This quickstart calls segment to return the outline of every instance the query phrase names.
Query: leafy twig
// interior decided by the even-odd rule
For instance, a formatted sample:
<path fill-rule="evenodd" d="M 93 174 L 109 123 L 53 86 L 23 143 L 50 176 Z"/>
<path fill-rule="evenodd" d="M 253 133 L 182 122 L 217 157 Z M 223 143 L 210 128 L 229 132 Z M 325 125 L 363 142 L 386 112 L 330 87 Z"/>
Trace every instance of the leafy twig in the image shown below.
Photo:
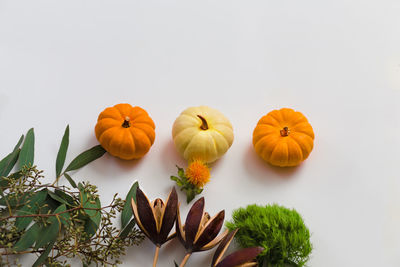
<path fill-rule="evenodd" d="M 132 214 L 125 212 L 124 219 L 128 224 L 121 229 L 117 229 L 112 222 L 116 217 L 117 212 L 127 209 L 124 201 L 115 194 L 109 205 L 101 206 L 96 186 L 89 183 L 81 183 L 77 184 L 67 172 L 77 170 L 103 155 L 105 151 L 102 147 L 96 146 L 80 154 L 62 171 L 65 161 L 69 140 L 69 128 L 67 125 L 56 161 L 56 181 L 51 184 L 41 184 L 42 172 L 33 165 L 35 140 L 33 128 L 29 130 L 25 140 L 22 136 L 12 152 L 0 161 L 0 266 L 13 265 L 17 262 L 10 262 L 9 255 L 35 254 L 39 257 L 32 265 L 37 266 L 44 264 L 54 266 L 67 265 L 68 258 L 78 257 L 85 266 L 94 263 L 98 265 L 115 265 L 119 263 L 119 257 L 125 253 L 126 247 L 139 244 L 145 236 L 135 227 L 135 221 L 131 220 Z M 58 186 L 58 179 L 64 175 L 76 192 L 65 186 Z M 19 159 L 18 170 L 14 173 L 10 173 Z"/>

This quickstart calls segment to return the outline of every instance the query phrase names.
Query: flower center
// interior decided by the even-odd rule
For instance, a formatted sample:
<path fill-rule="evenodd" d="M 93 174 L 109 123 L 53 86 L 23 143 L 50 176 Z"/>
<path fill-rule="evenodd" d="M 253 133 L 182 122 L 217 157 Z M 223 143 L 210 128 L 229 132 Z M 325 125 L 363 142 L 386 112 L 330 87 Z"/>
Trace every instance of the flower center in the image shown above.
<path fill-rule="evenodd" d="M 200 221 L 200 225 L 203 229 L 204 227 L 210 219 L 212 217 L 208 214 L 210 213 L 205 212 L 203 217 L 202 218 L 201 223 Z"/>
<path fill-rule="evenodd" d="M 199 161 L 192 161 L 194 162 L 190 163 L 185 172 L 185 174 L 190 183 L 196 186 L 201 188 L 209 181 L 210 177 L 210 169 L 203 163 Z"/>
<path fill-rule="evenodd" d="M 163 211 L 163 207 L 164 205 L 163 201 L 159 198 L 157 198 L 153 203 L 153 209 L 156 222 L 157 231 L 159 231 L 161 228 L 161 223 Z"/>

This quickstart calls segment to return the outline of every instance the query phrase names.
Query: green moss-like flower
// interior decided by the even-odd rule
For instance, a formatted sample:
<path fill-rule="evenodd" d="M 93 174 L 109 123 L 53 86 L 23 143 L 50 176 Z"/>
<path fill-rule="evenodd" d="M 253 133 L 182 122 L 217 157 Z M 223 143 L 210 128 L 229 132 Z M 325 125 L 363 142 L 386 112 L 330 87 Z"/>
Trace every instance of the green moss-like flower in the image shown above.
<path fill-rule="evenodd" d="M 234 211 L 232 216 L 233 220 L 225 224 L 230 230 L 239 229 L 234 239 L 243 247 L 250 247 L 261 246 L 265 250 L 260 254 L 258 258 L 260 266 L 268 265 L 266 266 L 282 267 L 287 265 L 292 266 L 304 266 L 307 261 L 312 250 L 312 246 L 310 240 L 310 234 L 308 229 L 305 225 L 301 216 L 295 209 L 291 210 L 275 204 L 266 206 L 250 205 L 245 208 L 240 208 Z"/>

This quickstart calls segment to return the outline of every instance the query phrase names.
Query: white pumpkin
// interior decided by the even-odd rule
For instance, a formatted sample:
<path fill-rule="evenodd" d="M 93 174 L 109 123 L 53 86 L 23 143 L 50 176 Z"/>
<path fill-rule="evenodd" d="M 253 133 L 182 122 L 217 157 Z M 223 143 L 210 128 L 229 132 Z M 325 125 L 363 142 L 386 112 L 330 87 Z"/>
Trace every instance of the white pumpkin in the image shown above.
<path fill-rule="evenodd" d="M 232 126 L 230 122 L 222 113 L 215 109 L 205 106 L 201 106 L 197 107 L 190 107 L 183 111 L 173 124 L 172 134 L 175 145 L 180 154 L 187 160 L 190 162 L 197 160 L 207 163 L 213 162 L 225 154 L 232 144 L 234 138 Z"/>

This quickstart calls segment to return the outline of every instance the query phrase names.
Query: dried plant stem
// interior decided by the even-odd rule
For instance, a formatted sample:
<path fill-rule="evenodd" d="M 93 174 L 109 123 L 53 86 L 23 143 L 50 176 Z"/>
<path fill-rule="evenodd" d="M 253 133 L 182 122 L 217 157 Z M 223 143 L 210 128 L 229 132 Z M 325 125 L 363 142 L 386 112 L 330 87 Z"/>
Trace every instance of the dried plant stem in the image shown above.
<path fill-rule="evenodd" d="M 0 218 L 0 221 L 12 219 L 10 218 L 16 218 L 35 217 L 49 217 L 56 216 L 56 217 L 62 214 L 71 212 L 72 211 L 84 209 L 87 210 L 98 210 L 96 211 L 102 210 L 107 208 L 111 208 L 115 206 L 116 205 L 110 205 L 100 208 L 93 208 L 85 207 L 85 208 L 81 206 L 73 208 L 60 212 L 52 214 L 38 214 L 20 215 L 16 215 Z"/>
<path fill-rule="evenodd" d="M 52 184 L 50 185 L 53 186 L 58 185 L 58 182 L 60 178 L 65 174 L 63 173 L 62 173 L 57 177 L 56 178 Z"/>
<path fill-rule="evenodd" d="M 156 267 L 157 262 L 159 254 L 160 247 L 158 246 L 156 246 L 156 247 L 153 263 L 153 267 Z"/>
<path fill-rule="evenodd" d="M 21 255 L 31 253 L 41 253 L 45 250 L 40 250 L 24 251 L 18 251 L 20 252 L 14 251 L 7 251 L 6 249 L 7 249 L 9 248 L 3 248 L 1 249 L 5 249 L 3 252 L 0 252 L 0 255 Z"/>
<path fill-rule="evenodd" d="M 188 260 L 191 255 L 191 253 L 187 253 L 181 263 L 179 267 L 184 267 Z"/>

